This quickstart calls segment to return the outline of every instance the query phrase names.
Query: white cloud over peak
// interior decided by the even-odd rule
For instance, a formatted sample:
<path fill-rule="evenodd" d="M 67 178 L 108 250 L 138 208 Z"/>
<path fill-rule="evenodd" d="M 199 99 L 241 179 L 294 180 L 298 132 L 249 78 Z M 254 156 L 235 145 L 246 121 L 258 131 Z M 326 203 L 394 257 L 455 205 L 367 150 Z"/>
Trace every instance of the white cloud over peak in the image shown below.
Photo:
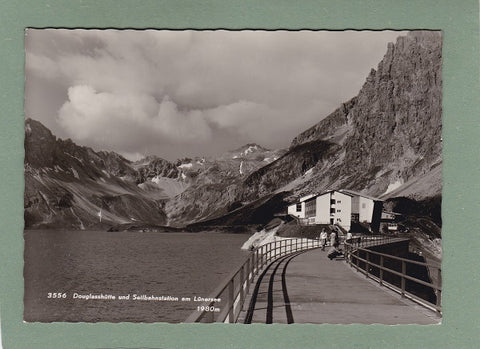
<path fill-rule="evenodd" d="M 376 66 L 386 51 L 387 44 L 401 34 L 397 32 L 242 31 L 70 30 L 48 29 L 44 30 L 28 30 L 26 37 L 26 114 L 44 123 L 59 137 L 69 137 L 83 145 L 133 154 L 148 152 L 167 158 L 220 153 L 248 142 L 256 142 L 269 147 L 285 147 L 297 134 L 326 116 L 343 102 L 357 94 L 371 68 Z"/>

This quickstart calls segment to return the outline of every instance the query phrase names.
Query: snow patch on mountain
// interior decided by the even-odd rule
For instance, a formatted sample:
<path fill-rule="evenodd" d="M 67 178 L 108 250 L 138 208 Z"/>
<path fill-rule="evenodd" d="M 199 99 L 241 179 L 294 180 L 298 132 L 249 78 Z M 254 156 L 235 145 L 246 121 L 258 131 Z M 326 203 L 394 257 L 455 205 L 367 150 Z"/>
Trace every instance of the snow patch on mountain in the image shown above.
<path fill-rule="evenodd" d="M 250 153 L 252 153 L 257 150 L 258 150 L 258 146 L 256 145 L 252 146 L 250 146 L 243 152 L 243 156 L 244 154 L 245 156 Z"/>
<path fill-rule="evenodd" d="M 282 224 L 270 230 L 264 229 L 255 233 L 242 245 L 241 249 L 246 250 L 252 250 L 260 246 L 273 242 L 278 241 L 285 240 L 288 238 L 283 238 L 276 235 L 279 229 Z"/>
<path fill-rule="evenodd" d="M 391 192 L 400 187 L 403 183 L 401 180 L 397 180 L 397 181 L 388 185 L 387 189 L 384 194 L 390 193 Z"/>
<path fill-rule="evenodd" d="M 72 167 L 71 170 L 75 178 L 80 179 L 78 172 Z"/>
<path fill-rule="evenodd" d="M 177 167 L 183 169 L 186 168 L 192 168 L 193 164 L 191 163 L 188 163 L 180 165 Z"/>
<path fill-rule="evenodd" d="M 111 174 L 106 171 L 107 170 L 102 170 L 102 171 L 108 178 L 112 177 L 109 175 Z"/>

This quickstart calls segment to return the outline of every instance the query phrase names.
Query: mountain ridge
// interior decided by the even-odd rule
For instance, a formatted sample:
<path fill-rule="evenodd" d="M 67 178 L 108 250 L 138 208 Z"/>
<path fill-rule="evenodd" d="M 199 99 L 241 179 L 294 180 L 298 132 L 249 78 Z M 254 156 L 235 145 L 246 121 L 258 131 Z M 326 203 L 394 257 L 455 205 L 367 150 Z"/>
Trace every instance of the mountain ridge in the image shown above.
<path fill-rule="evenodd" d="M 153 155 L 133 162 L 113 152 L 95 152 L 91 148 L 78 146 L 70 140 L 58 139 L 38 121 L 27 119 L 25 129 L 25 176 L 26 180 L 25 201 L 26 228 L 56 227 L 73 228 L 103 227 L 109 224 L 128 224 L 143 220 L 149 224 L 183 226 L 197 222 L 240 222 L 242 208 L 257 220 L 252 207 L 272 216 L 281 205 L 271 205 L 269 210 L 262 211 L 263 198 L 278 197 L 286 204 L 293 202 L 301 196 L 333 188 L 344 188 L 387 199 L 397 196 L 406 196 L 420 200 L 441 195 L 441 86 L 441 61 L 442 39 L 440 32 L 417 31 L 398 38 L 396 43 L 389 44 L 385 55 L 376 68 L 371 70 L 358 94 L 344 103 L 316 124 L 294 137 L 288 149 L 270 150 L 252 142 L 214 158 L 203 157 L 179 159 L 174 163 Z M 105 213 L 101 225 L 98 216 L 99 210 Z M 133 214 L 128 213 L 131 204 Z"/>

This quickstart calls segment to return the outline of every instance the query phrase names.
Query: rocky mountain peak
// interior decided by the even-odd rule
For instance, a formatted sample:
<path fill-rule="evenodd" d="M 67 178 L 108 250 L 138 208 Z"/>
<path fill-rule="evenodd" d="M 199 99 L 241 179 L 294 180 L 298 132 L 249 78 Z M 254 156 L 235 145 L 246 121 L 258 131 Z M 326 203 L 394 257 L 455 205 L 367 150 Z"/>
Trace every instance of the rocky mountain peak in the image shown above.
<path fill-rule="evenodd" d="M 25 120 L 25 138 L 24 142 L 25 148 L 25 163 L 34 168 L 49 167 L 54 166 L 54 150 L 56 143 L 56 137 L 52 134 L 50 130 L 41 123 L 35 120 L 29 118 Z"/>
<path fill-rule="evenodd" d="M 228 153 L 232 155 L 233 158 L 241 158 L 250 156 L 254 155 L 258 153 L 266 152 L 270 151 L 270 150 L 255 143 L 249 143 L 247 144 L 242 146 L 234 150 L 229 151 Z"/>
<path fill-rule="evenodd" d="M 441 61 L 442 39 L 440 32 L 426 31 L 413 31 L 404 36 L 399 37 L 396 42 L 388 45 L 386 53 L 376 69 L 372 69 L 357 96 L 345 103 L 317 124 L 302 133 L 293 140 L 292 147 L 319 139 L 326 140 L 343 146 L 342 161 L 337 174 L 343 185 L 353 189 L 367 191 L 372 195 L 381 195 L 393 187 L 397 187 L 429 172 L 441 163 Z M 430 185 L 425 195 L 430 195 L 433 189 Z M 434 190 L 439 191 L 440 183 Z"/>

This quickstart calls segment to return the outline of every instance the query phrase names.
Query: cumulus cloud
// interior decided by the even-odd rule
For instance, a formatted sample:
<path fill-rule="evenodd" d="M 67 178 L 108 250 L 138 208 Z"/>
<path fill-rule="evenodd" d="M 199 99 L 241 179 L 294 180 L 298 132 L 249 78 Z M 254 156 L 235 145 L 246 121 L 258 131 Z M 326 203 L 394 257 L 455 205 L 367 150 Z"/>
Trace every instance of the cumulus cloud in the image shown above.
<path fill-rule="evenodd" d="M 269 147 L 285 147 L 297 134 L 326 116 L 342 102 L 356 95 L 371 68 L 376 66 L 386 51 L 386 45 L 402 33 L 394 32 L 240 31 L 207 31 L 49 30 L 28 30 L 26 38 L 26 114 L 43 122 L 58 136 L 71 138 L 81 144 L 128 154 L 153 153 L 166 158 L 219 153 L 253 141 Z"/>
<path fill-rule="evenodd" d="M 202 112 L 196 110 L 180 111 L 175 103 L 165 96 L 161 102 L 157 102 L 155 98 L 146 94 L 126 94 L 103 92 L 97 92 L 92 86 L 84 85 L 79 85 L 68 88 L 68 101 L 60 108 L 58 118 L 59 124 L 78 141 L 92 141 L 98 146 L 106 146 L 121 149 L 123 145 L 134 146 L 145 138 L 149 139 L 160 137 L 162 142 L 189 142 L 210 139 L 211 131 Z"/>

